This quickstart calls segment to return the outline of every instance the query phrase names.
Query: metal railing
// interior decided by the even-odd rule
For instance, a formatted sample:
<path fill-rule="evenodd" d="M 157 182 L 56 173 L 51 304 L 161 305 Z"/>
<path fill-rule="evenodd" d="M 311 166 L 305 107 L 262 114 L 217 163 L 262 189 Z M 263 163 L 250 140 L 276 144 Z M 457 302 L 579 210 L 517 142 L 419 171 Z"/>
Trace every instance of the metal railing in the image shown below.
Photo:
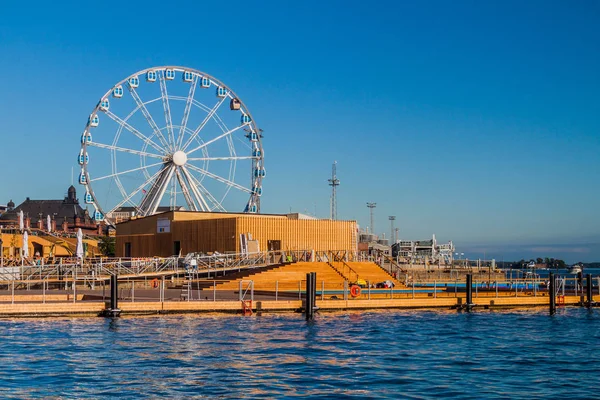
<path fill-rule="evenodd" d="M 352 267 L 342 260 L 342 261 L 327 262 L 327 264 L 337 272 L 344 278 L 352 282 L 357 282 L 359 279 L 359 274 Z"/>
<path fill-rule="evenodd" d="M 227 287 L 221 289 L 219 280 L 197 278 L 196 274 L 190 271 L 187 275 L 173 276 L 169 279 L 144 277 L 119 277 L 118 300 L 127 302 L 203 301 L 270 300 L 281 301 L 300 300 L 305 298 L 306 284 L 304 280 L 285 280 L 281 279 L 264 281 L 243 278 L 230 281 Z M 47 276 L 37 279 L 16 279 L 0 282 L 0 304 L 23 302 L 28 303 L 106 301 L 109 295 L 107 278 L 95 274 L 85 275 L 67 275 L 57 278 Z M 358 289 L 354 288 L 355 284 L 347 280 L 319 280 L 317 275 L 317 298 L 321 300 L 365 300 L 388 299 L 449 298 L 465 297 L 466 288 L 464 280 L 446 281 L 435 281 L 424 283 L 412 283 L 402 287 L 382 287 L 381 283 L 367 282 Z M 516 280 L 473 281 L 473 297 L 487 299 L 513 297 L 526 297 L 548 296 L 548 283 L 542 280 L 514 279 Z M 577 278 L 557 277 L 556 293 L 565 296 L 583 296 L 584 287 Z M 600 281 L 596 276 L 593 280 L 593 295 L 599 295 Z"/>

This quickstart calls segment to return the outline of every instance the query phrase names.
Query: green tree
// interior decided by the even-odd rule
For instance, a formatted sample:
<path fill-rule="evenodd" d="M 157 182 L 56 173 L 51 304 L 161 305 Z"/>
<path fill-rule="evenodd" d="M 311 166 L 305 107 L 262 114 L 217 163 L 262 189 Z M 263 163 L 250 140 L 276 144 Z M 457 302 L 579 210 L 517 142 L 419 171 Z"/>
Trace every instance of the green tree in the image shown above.
<path fill-rule="evenodd" d="M 536 260 L 536 264 L 543 264 L 543 259 L 538 257 Z"/>
<path fill-rule="evenodd" d="M 102 237 L 101 237 L 98 243 L 98 247 L 101 253 L 105 256 L 110 257 L 114 257 L 115 255 L 115 237 L 104 236 Z"/>

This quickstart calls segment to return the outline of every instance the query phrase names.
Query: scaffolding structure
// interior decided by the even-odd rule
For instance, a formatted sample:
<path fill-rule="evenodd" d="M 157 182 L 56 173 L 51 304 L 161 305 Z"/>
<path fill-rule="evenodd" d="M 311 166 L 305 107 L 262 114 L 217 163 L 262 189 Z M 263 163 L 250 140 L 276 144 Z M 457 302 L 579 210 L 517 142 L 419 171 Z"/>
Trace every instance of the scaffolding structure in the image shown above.
<path fill-rule="evenodd" d="M 452 241 L 442 244 L 438 243 L 434 234 L 430 240 L 400 240 L 396 243 L 392 245 L 392 256 L 398 259 L 403 259 L 409 263 L 419 263 L 444 264 L 451 265 L 453 262 L 453 256 L 455 248 Z"/>

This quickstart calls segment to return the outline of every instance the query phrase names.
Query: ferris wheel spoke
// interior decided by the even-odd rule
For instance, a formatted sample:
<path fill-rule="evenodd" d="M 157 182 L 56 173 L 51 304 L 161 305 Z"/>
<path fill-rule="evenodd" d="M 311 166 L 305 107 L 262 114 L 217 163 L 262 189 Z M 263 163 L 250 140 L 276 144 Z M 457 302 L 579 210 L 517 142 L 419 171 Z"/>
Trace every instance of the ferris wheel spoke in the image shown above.
<path fill-rule="evenodd" d="M 225 184 L 229 186 L 245 192 L 247 193 L 251 193 L 253 192 L 249 189 L 229 180 L 217 175 L 203 169 L 190 164 L 188 164 L 188 167 L 194 170 L 215 180 Z"/>
<path fill-rule="evenodd" d="M 144 135 L 125 121 L 120 118 L 113 113 L 109 110 L 104 111 L 106 115 L 121 126 L 126 129 L 132 133 L 141 140 L 147 143 L 153 147 L 161 153 L 164 153 L 164 149 L 163 149 L 157 144 L 148 137 Z"/>
<path fill-rule="evenodd" d="M 214 115 L 218 109 L 223 103 L 227 97 L 223 97 L 220 101 L 217 102 L 213 108 L 209 111 L 207 115 L 201 123 L 191 135 L 186 142 L 187 143 L 183 146 L 183 150 L 187 149 L 191 143 L 208 122 Z"/>
<path fill-rule="evenodd" d="M 165 77 L 164 74 L 165 74 L 164 70 L 159 72 L 159 81 L 161 93 L 163 107 L 165 116 L 167 133 L 169 139 L 168 141 L 171 148 L 173 149 L 175 145 L 175 141 L 172 122 L 170 107 Z"/>
<path fill-rule="evenodd" d="M 230 135 L 234 132 L 247 126 L 249 124 L 244 124 L 225 132 L 218 136 L 210 140 L 205 142 L 193 149 L 189 151 L 186 151 L 187 154 L 190 154 L 209 145 L 210 144 Z"/>
<path fill-rule="evenodd" d="M 120 172 L 104 176 L 98 178 L 90 179 L 90 182 L 100 181 L 101 180 L 118 176 L 142 170 L 163 164 L 165 163 L 161 161 L 157 163 L 143 166 L 125 171 Z"/>
<path fill-rule="evenodd" d="M 155 158 L 163 160 L 165 158 L 164 156 L 152 153 L 147 153 L 147 152 L 130 149 L 125 148 L 96 142 L 95 141 L 87 144 L 88 146 L 92 146 L 100 148 L 107 149 L 115 151 L 124 152 L 141 156 Z"/>
<path fill-rule="evenodd" d="M 187 98 L 186 99 L 186 103 L 182 120 L 180 127 L 179 133 L 177 139 L 177 148 L 180 149 L 184 137 L 185 131 L 189 117 L 194 98 L 195 91 L 197 86 L 198 76 L 194 75 Z"/>
<path fill-rule="evenodd" d="M 107 213 L 107 214 L 111 214 L 126 203 L 130 201 L 136 194 L 143 190 L 144 187 L 149 184 L 156 178 L 159 176 L 164 169 L 163 167 L 143 183 L 139 186 L 132 192 L 128 195 L 120 202 Z M 140 208 L 137 205 L 133 204 L 133 205 L 139 212 Z"/>
<path fill-rule="evenodd" d="M 192 187 L 197 197 L 206 208 L 206 211 L 212 211 L 216 209 L 219 211 L 226 212 L 225 208 L 216 199 L 201 183 L 201 182 L 194 177 L 185 167 L 183 167 L 184 173 L 188 176 L 188 180 L 191 181 Z M 213 208 L 210 207 L 202 195 L 202 192 L 209 199 L 214 206 Z"/>
<path fill-rule="evenodd" d="M 218 113 L 214 113 L 212 118 L 219 128 L 223 131 L 229 130 L 221 118 Z M 192 105 L 207 113 L 212 109 L 206 106 L 195 99 L 192 99 Z M 170 99 L 173 99 L 181 101 L 187 101 L 188 98 L 181 96 L 170 96 Z M 194 139 L 197 143 L 202 144 L 197 135 Z M 179 150 L 182 147 L 180 142 Z"/>
<path fill-rule="evenodd" d="M 225 160 L 230 161 L 235 160 L 235 161 L 239 160 L 258 159 L 258 157 L 248 156 L 232 156 L 228 157 L 206 157 L 192 158 L 188 158 L 187 161 L 208 161 Z"/>
<path fill-rule="evenodd" d="M 146 106 L 139 96 L 135 88 L 128 84 L 129 90 L 137 105 L 137 106 L 141 111 L 150 126 L 163 145 L 168 148 L 169 146 L 168 142 L 160 130 L 158 126 L 149 112 Z"/>

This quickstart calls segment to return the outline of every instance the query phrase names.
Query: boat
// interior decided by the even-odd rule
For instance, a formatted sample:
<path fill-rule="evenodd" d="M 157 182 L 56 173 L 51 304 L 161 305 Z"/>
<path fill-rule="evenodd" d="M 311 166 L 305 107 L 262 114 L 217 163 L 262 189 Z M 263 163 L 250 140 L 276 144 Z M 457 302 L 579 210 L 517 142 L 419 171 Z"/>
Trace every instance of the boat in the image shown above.
<path fill-rule="evenodd" d="M 567 269 L 568 273 L 575 274 L 579 273 L 583 271 L 583 269 L 582 265 L 578 264 L 574 264 L 574 265 L 567 267 Z"/>

